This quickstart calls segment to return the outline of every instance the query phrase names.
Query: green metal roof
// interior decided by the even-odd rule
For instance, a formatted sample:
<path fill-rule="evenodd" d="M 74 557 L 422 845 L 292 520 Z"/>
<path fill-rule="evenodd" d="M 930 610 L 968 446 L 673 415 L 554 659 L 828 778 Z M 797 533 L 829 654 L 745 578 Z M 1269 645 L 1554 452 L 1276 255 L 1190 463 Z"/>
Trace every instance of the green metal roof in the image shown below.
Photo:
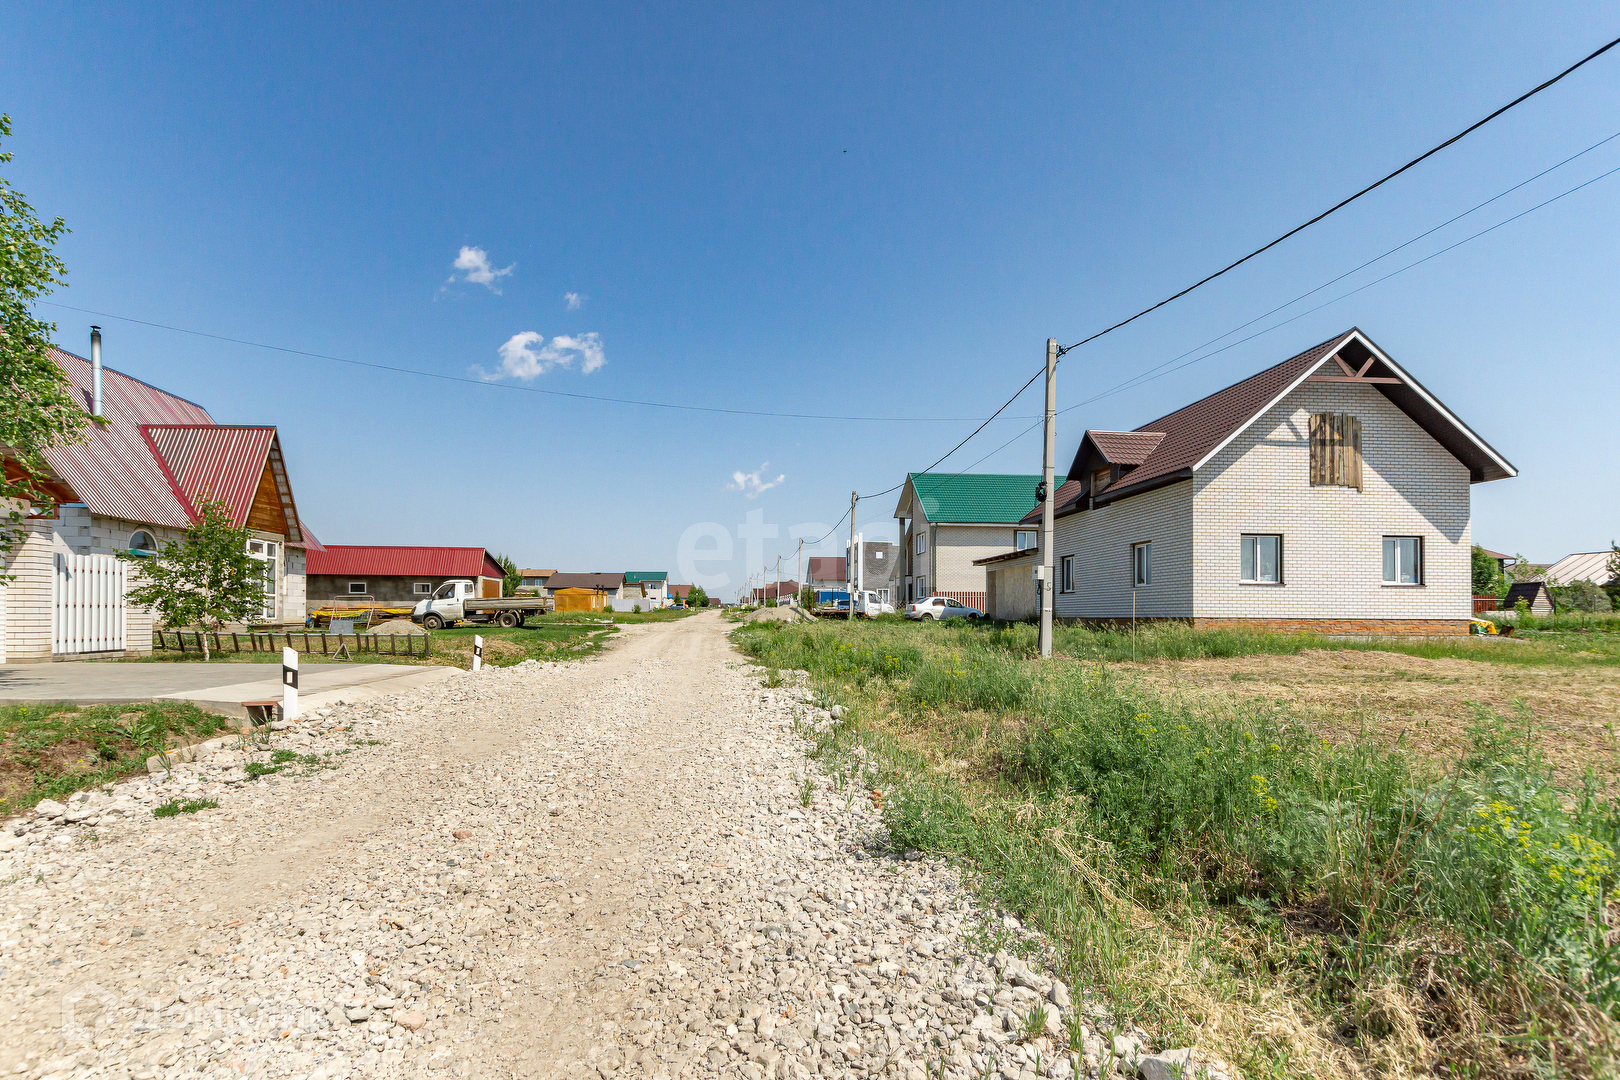
<path fill-rule="evenodd" d="M 628 584 L 635 584 L 643 582 L 659 581 L 668 580 L 668 571 L 625 571 L 623 580 Z"/>
<path fill-rule="evenodd" d="M 1038 474 L 954 474 L 910 473 L 907 478 L 927 520 L 934 523 L 993 523 L 1016 524 L 1036 503 L 1035 489 L 1041 478 Z M 1054 488 L 1063 485 L 1065 476 L 1057 475 Z"/>

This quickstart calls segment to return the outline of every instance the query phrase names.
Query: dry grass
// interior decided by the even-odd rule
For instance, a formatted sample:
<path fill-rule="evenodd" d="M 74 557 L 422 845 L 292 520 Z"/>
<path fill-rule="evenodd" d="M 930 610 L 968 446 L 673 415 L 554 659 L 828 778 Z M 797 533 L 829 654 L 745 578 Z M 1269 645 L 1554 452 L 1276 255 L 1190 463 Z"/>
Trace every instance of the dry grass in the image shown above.
<path fill-rule="evenodd" d="M 1280 703 L 1327 738 L 1351 737 L 1363 731 L 1391 744 L 1399 740 L 1416 751 L 1452 761 L 1464 754 L 1476 704 L 1510 717 L 1523 705 L 1535 717 L 1537 741 L 1551 761 L 1562 784 L 1576 784 L 1589 765 L 1605 780 L 1620 780 L 1620 668 L 1604 666 L 1558 668 L 1526 667 L 1453 659 L 1428 659 L 1395 653 L 1309 649 L 1297 655 L 1259 655 L 1236 658 L 1115 664 L 1114 670 L 1139 677 L 1165 696 L 1199 709 L 1250 708 L 1257 698 Z"/>

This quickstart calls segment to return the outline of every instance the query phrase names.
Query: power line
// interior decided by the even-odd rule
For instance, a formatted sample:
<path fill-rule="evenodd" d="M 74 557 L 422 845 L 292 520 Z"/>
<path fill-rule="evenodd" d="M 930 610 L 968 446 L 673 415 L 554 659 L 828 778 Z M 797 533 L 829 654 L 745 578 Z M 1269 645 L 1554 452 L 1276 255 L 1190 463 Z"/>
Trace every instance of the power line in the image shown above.
<path fill-rule="evenodd" d="M 1329 208 L 1213 273 L 1125 319 L 1090 335 L 1071 345 L 1058 349 L 1061 355 L 1123 327 L 1176 300 L 1245 263 L 1362 197 L 1551 86 L 1620 43 L 1617 37 L 1551 78 L 1528 91 L 1458 133 Z"/>
<path fill-rule="evenodd" d="M 355 366 L 464 384 L 581 400 L 673 410 L 730 415 L 793 419 L 872 422 L 960 422 L 977 420 L 978 417 L 924 417 L 811 414 L 712 407 L 595 395 L 490 381 L 330 355 L 206 332 L 39 299 L 41 304 L 134 324 L 235 344 Z"/>
<path fill-rule="evenodd" d="M 1156 373 L 1184 358 L 1200 351 L 1368 267 L 1499 200 L 1594 150 L 1620 137 L 1620 131 L 1605 138 L 1462 212 L 1295 297 L 1197 346 L 1137 374 L 1093 397 L 1064 408 L 1059 412 L 1066 412 L 1085 404 L 1094 402 L 1121 390 L 1150 381 L 1157 377 Z M 1463 243 L 1572 193 L 1610 174 L 1604 173 L 1481 232 L 1467 238 Z M 1199 358 L 1196 363 L 1260 336 L 1256 333 Z M 1329 305 L 1324 304 L 1260 332 L 1265 333 Z M 1332 303 L 1354 293 L 1347 293 L 1327 303 Z M 1170 370 L 1181 370 L 1188 365 L 1180 365 Z M 1441 254 L 1452 249 L 1448 247 L 1434 254 Z M 1370 285 L 1386 279 L 1379 278 Z"/>

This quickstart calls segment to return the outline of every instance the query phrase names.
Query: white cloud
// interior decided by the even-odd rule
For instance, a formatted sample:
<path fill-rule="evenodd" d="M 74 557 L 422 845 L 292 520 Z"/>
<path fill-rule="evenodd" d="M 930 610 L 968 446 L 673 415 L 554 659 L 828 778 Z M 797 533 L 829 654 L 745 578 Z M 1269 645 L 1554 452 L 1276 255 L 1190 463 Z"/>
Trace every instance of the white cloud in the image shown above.
<path fill-rule="evenodd" d="M 569 292 L 564 294 L 564 298 L 567 310 L 578 310 L 581 306 L 584 298 L 581 294 L 574 292 Z"/>
<path fill-rule="evenodd" d="M 768 490 L 783 483 L 785 479 L 785 474 L 781 474 L 770 480 L 763 479 L 763 474 L 769 463 L 764 461 L 759 468 L 749 474 L 738 470 L 732 474 L 732 481 L 727 484 L 727 490 L 740 491 L 745 493 L 749 499 L 754 499 Z"/>
<path fill-rule="evenodd" d="M 453 264 L 454 269 L 464 274 L 459 278 L 453 274 L 448 283 L 454 283 L 459 280 L 470 283 L 481 284 L 497 294 L 501 293 L 498 284 L 500 279 L 512 273 L 515 268 L 515 263 L 503 269 L 497 269 L 490 264 L 488 254 L 480 247 L 463 246 Z"/>
<path fill-rule="evenodd" d="M 587 375 L 605 365 L 605 353 L 598 333 L 593 332 L 577 336 L 560 335 L 547 342 L 543 334 L 531 330 L 514 335 L 497 350 L 501 358 L 500 369 L 492 373 L 473 368 L 480 377 L 489 381 L 510 377 L 530 381 L 555 367 L 571 368 L 575 360 L 579 359 L 581 372 Z"/>

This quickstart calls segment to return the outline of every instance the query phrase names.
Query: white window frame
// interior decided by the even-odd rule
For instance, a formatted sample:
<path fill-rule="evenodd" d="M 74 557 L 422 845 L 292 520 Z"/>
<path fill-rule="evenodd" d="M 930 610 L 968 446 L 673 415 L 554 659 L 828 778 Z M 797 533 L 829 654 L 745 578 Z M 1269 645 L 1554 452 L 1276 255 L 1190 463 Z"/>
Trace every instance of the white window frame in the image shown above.
<path fill-rule="evenodd" d="M 1016 530 L 1015 535 L 1015 550 L 1023 551 L 1036 549 L 1038 545 L 1038 532 L 1034 530 Z"/>
<path fill-rule="evenodd" d="M 1281 534 L 1240 534 L 1240 553 L 1239 582 L 1245 584 L 1270 585 L 1284 585 L 1283 539 Z M 1275 578 L 1259 577 L 1262 568 L 1261 541 L 1275 541 Z M 1245 563 L 1250 570 L 1245 576 Z"/>
<path fill-rule="evenodd" d="M 154 533 L 146 529 L 137 529 L 132 532 L 126 544 L 126 550 L 139 553 L 145 556 L 155 556 L 158 551 L 158 541 Z M 136 539 L 144 536 L 150 540 L 151 547 L 146 547 L 139 546 Z"/>
<path fill-rule="evenodd" d="M 1074 593 L 1073 555 L 1066 555 L 1061 558 L 1060 565 L 1060 593 Z"/>
<path fill-rule="evenodd" d="M 1151 583 L 1151 541 L 1132 543 L 1131 548 L 1132 576 L 1132 589 L 1149 587 Z"/>
<path fill-rule="evenodd" d="M 915 536 L 915 553 L 919 555 L 927 553 L 927 540 L 926 533 L 922 531 L 918 531 Z"/>
<path fill-rule="evenodd" d="M 916 578 L 917 592 L 918 599 L 924 599 L 930 596 L 927 590 L 927 579 L 926 575 L 920 575 Z"/>
<path fill-rule="evenodd" d="M 364 581 L 347 581 L 347 595 L 365 595 L 367 592 L 367 583 Z"/>
<path fill-rule="evenodd" d="M 432 582 L 415 582 L 413 585 L 413 595 L 421 595 L 430 596 L 434 592 Z"/>
<path fill-rule="evenodd" d="M 1387 535 L 1382 538 L 1382 584 L 1389 587 L 1421 587 L 1424 583 L 1424 552 L 1423 537 L 1419 535 Z M 1413 547 L 1415 566 L 1411 568 L 1413 580 L 1403 582 L 1399 557 L 1404 541 L 1410 541 Z"/>
<path fill-rule="evenodd" d="M 254 538 L 250 538 L 246 544 L 247 552 L 251 558 L 264 564 L 264 588 L 265 600 L 261 610 L 261 618 L 274 621 L 277 614 L 278 587 L 277 546 L 276 542 Z"/>

